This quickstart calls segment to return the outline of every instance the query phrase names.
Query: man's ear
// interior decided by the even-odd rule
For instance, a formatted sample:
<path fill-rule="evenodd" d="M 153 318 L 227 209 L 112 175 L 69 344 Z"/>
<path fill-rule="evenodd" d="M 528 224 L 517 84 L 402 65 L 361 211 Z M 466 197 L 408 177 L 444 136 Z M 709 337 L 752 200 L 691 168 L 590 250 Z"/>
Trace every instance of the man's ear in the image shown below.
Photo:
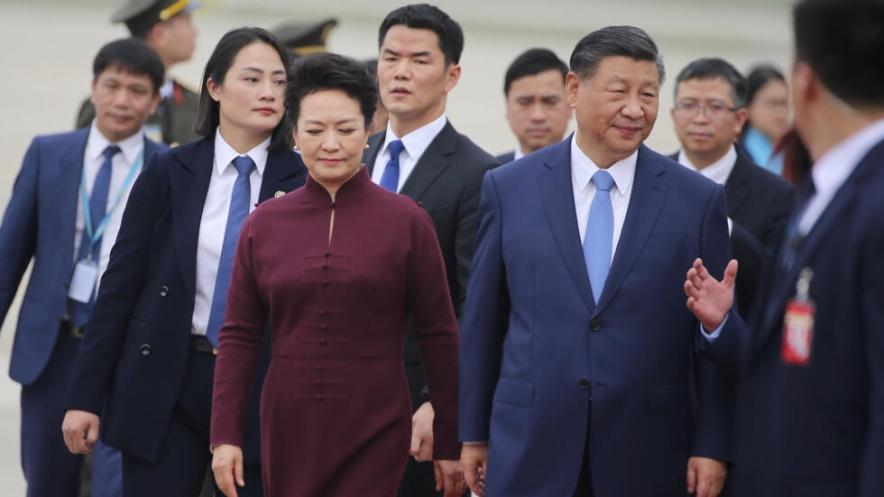
<path fill-rule="evenodd" d="M 447 93 L 451 91 L 457 84 L 461 75 L 462 68 L 459 64 L 452 63 L 447 66 L 446 71 L 446 77 L 445 92 Z"/>
<path fill-rule="evenodd" d="M 576 108 L 577 104 L 580 82 L 581 84 L 580 78 L 577 74 L 570 70 L 566 77 L 565 86 L 566 95 L 569 107 L 572 109 Z"/>

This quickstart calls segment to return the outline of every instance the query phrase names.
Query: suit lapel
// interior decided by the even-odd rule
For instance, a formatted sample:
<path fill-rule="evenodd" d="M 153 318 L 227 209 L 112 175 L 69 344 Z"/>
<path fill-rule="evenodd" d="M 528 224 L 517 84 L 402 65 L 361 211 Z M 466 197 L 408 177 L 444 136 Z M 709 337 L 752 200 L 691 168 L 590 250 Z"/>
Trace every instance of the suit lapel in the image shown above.
<path fill-rule="evenodd" d="M 544 163 L 545 169 L 541 171 L 539 186 L 545 212 L 559 251 L 581 297 L 591 314 L 595 306 L 592 295 L 577 224 L 571 173 L 570 149 L 572 137 L 560 144 L 552 146 L 557 148 L 553 157 Z"/>
<path fill-rule="evenodd" d="M 369 177 L 373 174 L 374 165 L 381 148 L 383 146 L 385 138 L 385 131 L 373 135 L 369 138 L 368 143 L 369 147 L 363 155 L 363 161 L 368 169 Z"/>
<path fill-rule="evenodd" d="M 300 156 L 289 150 L 279 150 L 269 152 L 262 180 L 258 201 L 259 203 L 276 196 L 277 191 L 286 193 L 304 184 L 305 168 Z"/>
<path fill-rule="evenodd" d="M 58 166 L 56 201 L 59 208 L 55 210 L 59 214 L 58 222 L 61 247 L 70 247 L 72 255 L 75 243 L 76 221 L 80 198 L 79 193 L 83 172 L 85 152 L 90 127 L 73 132 L 68 146 L 60 152 Z M 73 260 L 73 256 L 64 259 L 69 262 Z"/>
<path fill-rule="evenodd" d="M 751 188 L 751 184 L 750 167 L 759 167 L 752 164 L 741 149 L 737 146 L 737 160 L 731 173 L 725 185 L 725 191 L 728 213 L 729 217 L 734 218 L 738 216 L 738 212 L 742 209 L 748 199 Z"/>
<path fill-rule="evenodd" d="M 449 121 L 433 140 L 418 161 L 399 192 L 412 198 L 418 200 L 433 182 L 450 164 L 449 157 L 455 151 L 458 135 Z"/>
<path fill-rule="evenodd" d="M 647 157 L 648 148 L 641 146 L 639 150 L 630 201 L 609 274 L 595 313 L 600 313 L 612 299 L 641 252 L 658 218 L 665 198 L 666 186 L 664 179 L 665 168 L 657 162 Z"/>
<path fill-rule="evenodd" d="M 178 150 L 173 155 L 175 162 L 169 167 L 170 199 L 173 232 L 183 279 L 191 295 L 195 295 L 195 265 L 200 224 L 203 210 L 213 170 L 214 138 L 205 138 Z"/>

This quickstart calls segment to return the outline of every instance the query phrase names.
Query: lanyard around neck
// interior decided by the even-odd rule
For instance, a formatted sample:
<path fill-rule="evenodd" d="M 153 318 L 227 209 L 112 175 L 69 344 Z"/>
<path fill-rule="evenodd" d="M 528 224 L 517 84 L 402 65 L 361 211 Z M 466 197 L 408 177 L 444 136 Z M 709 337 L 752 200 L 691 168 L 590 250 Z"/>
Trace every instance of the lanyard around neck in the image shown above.
<path fill-rule="evenodd" d="M 144 152 L 142 151 L 133 163 L 120 187 L 116 196 L 110 208 L 106 212 L 103 219 L 99 223 L 97 228 L 93 228 L 94 223 L 91 217 L 90 200 L 86 185 L 87 184 L 85 166 L 81 176 L 80 192 L 85 228 L 90 241 L 90 253 L 92 247 L 103 235 L 113 213 L 122 201 L 128 188 L 134 180 L 142 166 L 144 157 Z"/>

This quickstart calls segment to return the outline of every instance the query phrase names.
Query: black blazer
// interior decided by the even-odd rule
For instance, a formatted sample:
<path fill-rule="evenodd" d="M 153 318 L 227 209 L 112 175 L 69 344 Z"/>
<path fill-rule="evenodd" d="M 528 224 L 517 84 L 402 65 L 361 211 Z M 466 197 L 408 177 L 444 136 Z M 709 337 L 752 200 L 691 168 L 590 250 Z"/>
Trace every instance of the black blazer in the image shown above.
<path fill-rule="evenodd" d="M 133 186 L 107 270 L 102 279 L 95 307 L 82 342 L 69 396 L 68 408 L 101 414 L 101 437 L 107 444 L 139 458 L 156 461 L 181 385 L 185 378 L 191 338 L 190 332 L 194 303 L 199 226 L 213 168 L 214 136 L 155 155 Z M 273 197 L 277 191 L 289 191 L 304 184 L 306 172 L 300 157 L 289 150 L 271 152 L 268 156 L 259 197 L 261 201 Z M 244 450 L 246 461 L 254 465 L 258 460 L 258 394 L 262 373 L 256 381 L 247 422 Z"/>
<path fill-rule="evenodd" d="M 496 155 L 496 160 L 502 165 L 513 161 L 515 157 L 514 151 L 509 151 L 511 152 L 504 153 L 497 156 Z"/>
<path fill-rule="evenodd" d="M 498 164 L 495 158 L 476 145 L 467 137 L 458 133 L 449 121 L 425 151 L 401 189 L 400 193 L 411 197 L 428 212 L 433 220 L 446 267 L 449 287 L 455 310 L 459 317 L 465 298 L 473 252 L 480 187 L 485 172 Z M 414 408 L 424 403 L 420 392 L 426 386 L 413 327 L 410 326 L 405 348 L 406 369 Z M 375 160 L 384 142 L 385 131 L 371 137 L 364 159 L 371 174 Z"/>
<path fill-rule="evenodd" d="M 755 164 L 747 152 L 740 145 L 736 145 L 737 160 L 725 186 L 728 216 L 734 222 L 731 237 L 732 256 L 740 263 L 736 285 L 737 308 L 741 315 L 746 317 L 750 315 L 762 275 L 781 238 L 792 211 L 795 198 L 795 188 L 780 177 Z M 673 160 L 678 161 L 678 152 L 670 156 Z"/>

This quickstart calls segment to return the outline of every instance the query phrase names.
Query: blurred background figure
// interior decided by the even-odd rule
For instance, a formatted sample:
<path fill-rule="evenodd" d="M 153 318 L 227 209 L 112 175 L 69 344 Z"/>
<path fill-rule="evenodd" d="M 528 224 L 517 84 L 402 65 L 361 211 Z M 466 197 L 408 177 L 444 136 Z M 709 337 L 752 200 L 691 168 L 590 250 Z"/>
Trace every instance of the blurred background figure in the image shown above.
<path fill-rule="evenodd" d="M 142 40 L 157 53 L 165 66 L 167 77 L 160 89 L 161 100 L 157 109 L 145 125 L 145 132 L 152 140 L 173 146 L 190 142 L 198 137 L 194 129 L 198 103 L 198 94 L 168 75 L 169 69 L 173 66 L 190 60 L 194 52 L 197 34 L 191 13 L 199 4 L 186 0 L 126 0 L 112 13 L 111 22 L 125 24 L 132 36 Z M 88 126 L 96 113 L 90 101 L 86 99 L 81 106 L 76 119 L 76 128 Z"/>
<path fill-rule="evenodd" d="M 783 165 L 782 156 L 775 152 L 776 145 L 789 129 L 789 99 L 787 83 L 782 73 L 772 65 L 765 64 L 756 66 L 750 70 L 746 78 L 747 84 L 747 99 L 748 119 L 742 133 L 741 142 L 751 156 L 755 163 L 776 174 L 782 174 Z"/>
<path fill-rule="evenodd" d="M 371 124 L 369 128 L 369 132 L 370 136 L 386 130 L 389 119 L 389 114 L 379 96 L 378 98 L 378 104 Z M 372 59 L 365 60 L 364 63 L 375 83 L 376 89 L 378 84 L 377 77 L 377 70 L 378 62 L 377 58 L 370 58 Z"/>
<path fill-rule="evenodd" d="M 565 92 L 565 77 L 568 71 L 567 65 L 550 50 L 545 48 L 532 48 L 518 56 L 508 68 L 505 76 L 504 89 L 506 100 L 506 118 L 517 141 L 516 148 L 512 151 L 497 156 L 497 160 L 502 164 L 516 160 L 527 154 L 563 140 L 573 113 L 567 102 Z"/>
<path fill-rule="evenodd" d="M 296 57 L 301 57 L 313 54 L 326 52 L 329 36 L 338 23 L 337 18 L 330 18 L 317 22 L 308 22 L 286 21 L 270 30 L 292 53 Z"/>
<path fill-rule="evenodd" d="M 107 43 L 94 58 L 91 102 L 97 114 L 87 127 L 71 132 L 35 137 L 26 154 L 0 229 L 0 256 L 4 262 L 0 274 L 0 322 L 5 319 L 9 306 L 30 261 L 35 261 L 18 321 L 9 375 L 21 385 L 21 463 L 27 483 L 27 497 L 70 497 L 78 495 L 83 457 L 69 454 L 57 432 L 64 412 L 69 384 L 100 277 L 106 268 L 132 184 L 151 155 L 165 147 L 146 139 L 142 130 L 145 121 L 159 103 L 159 88 L 164 78 L 163 65 L 155 53 L 138 40 L 128 38 Z M 118 497 L 121 490 L 120 454 L 107 446 L 93 443 L 92 490 L 93 497 Z"/>

